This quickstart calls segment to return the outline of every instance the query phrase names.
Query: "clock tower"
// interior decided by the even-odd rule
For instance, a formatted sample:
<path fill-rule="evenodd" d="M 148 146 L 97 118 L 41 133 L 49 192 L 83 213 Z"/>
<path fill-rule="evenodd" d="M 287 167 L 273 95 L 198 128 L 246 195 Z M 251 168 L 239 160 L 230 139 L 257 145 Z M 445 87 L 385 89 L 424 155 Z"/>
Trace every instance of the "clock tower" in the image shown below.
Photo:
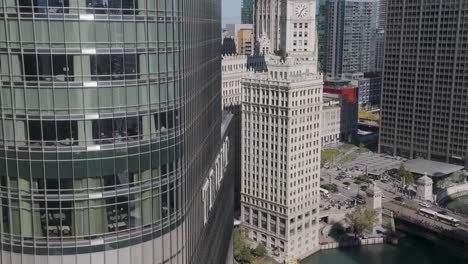
<path fill-rule="evenodd" d="M 281 44 L 284 57 L 292 57 L 305 58 L 310 61 L 316 63 L 317 47 L 316 20 L 315 22 L 316 4 L 316 0 L 289 0 L 285 2 L 285 13 L 283 16 L 283 20 L 281 24 L 282 28 Z"/>

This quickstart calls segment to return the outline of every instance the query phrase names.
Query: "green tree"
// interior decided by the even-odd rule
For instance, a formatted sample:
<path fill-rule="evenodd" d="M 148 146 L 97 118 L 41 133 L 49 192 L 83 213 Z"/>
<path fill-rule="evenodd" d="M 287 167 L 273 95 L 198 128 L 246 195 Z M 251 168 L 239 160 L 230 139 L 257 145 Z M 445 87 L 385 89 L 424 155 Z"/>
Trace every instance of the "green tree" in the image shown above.
<path fill-rule="evenodd" d="M 405 178 L 404 177 L 406 174 L 406 170 L 403 164 L 401 164 L 396 174 L 399 179 Z"/>
<path fill-rule="evenodd" d="M 409 186 L 415 183 L 414 178 L 414 177 L 412 173 L 405 168 L 403 164 L 401 164 L 396 174 L 398 178 L 402 181 L 402 185 L 405 186 Z"/>
<path fill-rule="evenodd" d="M 405 186 L 409 186 L 413 184 L 414 184 L 414 178 L 413 174 L 409 171 L 406 171 L 406 172 L 404 176 L 404 182 Z"/>
<path fill-rule="evenodd" d="M 337 186 L 337 185 L 332 183 L 328 183 L 328 184 L 321 185 L 321 188 L 328 190 L 328 191 L 333 193 L 338 191 Z"/>
<path fill-rule="evenodd" d="M 260 259 L 254 259 L 249 263 L 252 264 L 274 264 L 270 261 Z"/>
<path fill-rule="evenodd" d="M 246 247 L 244 247 L 241 251 L 239 257 L 235 259 L 241 262 L 251 263 L 249 262 L 252 260 L 252 256 L 250 250 Z"/>
<path fill-rule="evenodd" d="M 242 253 L 242 252 L 246 247 L 245 243 L 246 237 L 246 233 L 245 229 L 241 226 L 234 228 L 233 235 L 233 253 L 235 258 L 238 259 L 239 259 Z"/>
<path fill-rule="evenodd" d="M 340 153 L 339 150 L 332 148 L 328 148 L 330 149 L 325 149 L 321 151 L 321 156 L 322 160 L 326 161 L 330 161 L 334 159 Z"/>
<path fill-rule="evenodd" d="M 367 175 L 363 174 L 359 176 L 356 178 L 356 182 L 357 181 L 365 183 L 368 183 L 369 181 L 369 177 Z"/>
<path fill-rule="evenodd" d="M 461 172 L 456 172 L 452 174 L 451 177 L 454 182 L 460 183 L 464 183 L 466 178 L 466 177 L 465 173 Z"/>
<path fill-rule="evenodd" d="M 465 182 L 466 178 L 466 174 L 464 173 L 460 173 L 458 177 L 458 182 L 461 183 Z"/>
<path fill-rule="evenodd" d="M 267 250 L 265 244 L 263 243 L 259 243 L 253 251 L 252 253 L 257 256 L 262 257 L 266 255 L 267 254 Z"/>
<path fill-rule="evenodd" d="M 358 205 L 352 212 L 347 214 L 346 218 L 352 230 L 356 237 L 360 235 L 366 231 L 370 231 L 378 221 L 378 215 L 377 211 L 368 207 L 364 205 Z"/>

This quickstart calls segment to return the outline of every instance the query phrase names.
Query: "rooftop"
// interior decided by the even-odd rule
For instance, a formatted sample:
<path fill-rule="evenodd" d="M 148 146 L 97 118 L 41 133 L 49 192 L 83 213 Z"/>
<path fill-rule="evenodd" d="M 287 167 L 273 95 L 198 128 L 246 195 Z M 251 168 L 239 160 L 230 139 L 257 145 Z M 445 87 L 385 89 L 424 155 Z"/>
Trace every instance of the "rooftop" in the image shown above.
<path fill-rule="evenodd" d="M 404 163 L 405 168 L 413 173 L 421 175 L 427 174 L 427 176 L 432 177 L 442 177 L 450 175 L 452 173 L 463 170 L 465 168 L 462 166 L 454 165 L 446 163 L 439 162 L 422 159 L 413 159 L 415 160 L 410 160 Z"/>

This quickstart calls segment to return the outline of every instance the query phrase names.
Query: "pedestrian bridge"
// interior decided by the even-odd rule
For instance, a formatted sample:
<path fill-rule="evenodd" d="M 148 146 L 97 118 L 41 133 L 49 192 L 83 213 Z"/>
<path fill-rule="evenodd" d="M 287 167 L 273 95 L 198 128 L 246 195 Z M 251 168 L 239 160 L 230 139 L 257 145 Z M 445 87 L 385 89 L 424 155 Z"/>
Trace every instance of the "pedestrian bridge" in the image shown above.
<path fill-rule="evenodd" d="M 450 200 L 451 200 L 464 196 L 468 196 L 468 184 L 461 184 L 463 185 L 458 185 L 447 188 L 438 193 L 437 198 L 437 203 L 442 204 Z"/>

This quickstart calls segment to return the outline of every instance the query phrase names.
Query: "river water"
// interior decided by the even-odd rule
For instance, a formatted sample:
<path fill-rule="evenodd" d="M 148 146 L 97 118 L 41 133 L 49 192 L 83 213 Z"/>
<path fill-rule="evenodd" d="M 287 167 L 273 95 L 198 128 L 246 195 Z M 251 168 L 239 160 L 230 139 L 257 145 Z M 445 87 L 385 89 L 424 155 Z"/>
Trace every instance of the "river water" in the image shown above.
<path fill-rule="evenodd" d="M 374 245 L 355 248 L 323 250 L 300 262 L 300 264 L 463 264 L 468 263 L 468 248 L 464 249 L 459 247 L 456 248 L 445 241 L 431 241 L 414 236 L 408 236 L 400 240 L 400 242 L 397 246 L 388 244 Z"/>
<path fill-rule="evenodd" d="M 450 209 L 457 211 L 461 211 L 467 213 L 468 215 L 468 196 L 465 196 L 458 198 L 446 204 L 445 206 Z"/>

